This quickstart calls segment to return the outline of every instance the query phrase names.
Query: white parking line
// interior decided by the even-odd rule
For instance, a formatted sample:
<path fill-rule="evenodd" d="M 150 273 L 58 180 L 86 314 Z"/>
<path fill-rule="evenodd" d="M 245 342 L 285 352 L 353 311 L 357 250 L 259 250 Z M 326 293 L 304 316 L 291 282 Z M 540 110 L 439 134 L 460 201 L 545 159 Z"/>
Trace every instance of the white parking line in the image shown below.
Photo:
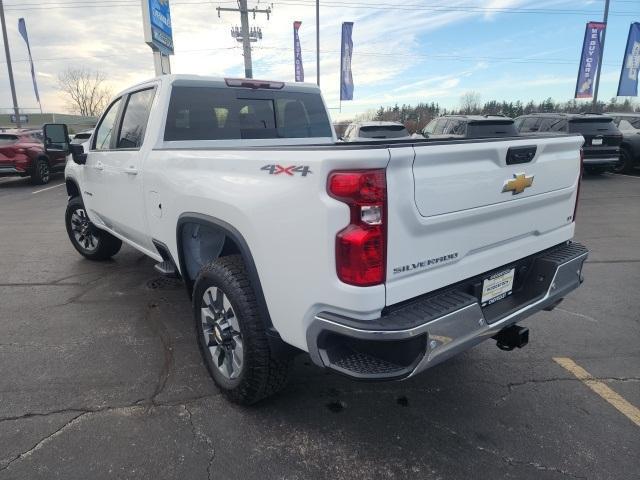
<path fill-rule="evenodd" d="M 571 373 L 582 382 L 639 427 L 640 427 L 640 410 L 625 399 L 602 382 L 594 378 L 591 374 L 575 363 L 572 359 L 564 357 L 553 358 L 553 360 Z"/>
<path fill-rule="evenodd" d="M 32 194 L 35 194 L 52 189 L 64 185 L 64 183 L 61 183 L 53 186 L 38 190 L 32 192 Z"/>

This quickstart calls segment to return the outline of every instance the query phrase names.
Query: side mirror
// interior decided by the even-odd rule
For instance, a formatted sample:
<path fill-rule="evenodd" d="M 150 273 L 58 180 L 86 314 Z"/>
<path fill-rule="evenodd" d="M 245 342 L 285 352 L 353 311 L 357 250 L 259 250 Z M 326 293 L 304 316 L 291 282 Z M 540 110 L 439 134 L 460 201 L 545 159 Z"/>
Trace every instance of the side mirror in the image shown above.
<path fill-rule="evenodd" d="M 83 144 L 70 144 L 70 152 L 72 156 L 72 160 L 78 165 L 82 165 L 86 164 L 87 155 L 84 151 Z"/>
<path fill-rule="evenodd" d="M 44 144 L 46 153 L 64 154 L 68 154 L 70 145 L 68 131 L 66 124 L 45 124 L 43 127 L 43 132 Z"/>

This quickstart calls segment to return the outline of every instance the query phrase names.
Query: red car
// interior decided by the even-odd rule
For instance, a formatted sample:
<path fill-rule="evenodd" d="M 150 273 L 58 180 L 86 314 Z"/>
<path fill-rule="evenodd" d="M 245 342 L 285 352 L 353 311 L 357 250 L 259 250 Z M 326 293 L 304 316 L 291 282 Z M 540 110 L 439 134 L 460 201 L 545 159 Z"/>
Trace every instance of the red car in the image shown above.
<path fill-rule="evenodd" d="M 33 184 L 48 184 L 52 172 L 63 170 L 67 161 L 64 153 L 56 154 L 46 154 L 42 140 L 42 133 L 38 131 L 9 131 L 0 133 L 0 176 L 30 176 Z"/>

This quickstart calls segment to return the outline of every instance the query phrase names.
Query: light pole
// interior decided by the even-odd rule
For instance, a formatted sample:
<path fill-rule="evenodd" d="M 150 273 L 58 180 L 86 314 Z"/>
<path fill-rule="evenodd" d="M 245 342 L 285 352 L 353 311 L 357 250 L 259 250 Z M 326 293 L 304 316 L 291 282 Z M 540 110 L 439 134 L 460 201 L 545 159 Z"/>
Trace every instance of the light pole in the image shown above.
<path fill-rule="evenodd" d="M 596 111 L 597 107 L 599 85 L 600 79 L 601 69 L 603 60 L 606 32 L 608 28 L 608 18 L 609 6 L 610 0 L 605 0 L 605 4 L 604 17 L 603 22 L 605 23 L 605 27 L 602 32 L 602 34 L 600 60 L 598 63 L 594 88 L 593 103 L 593 110 Z"/>
<path fill-rule="evenodd" d="M 2 29 L 5 53 L 8 71 L 10 85 L 12 96 L 13 106 L 14 112 L 16 119 L 17 128 L 21 128 L 20 116 L 19 111 L 15 87 L 8 41 L 6 25 L 5 21 L 3 4 L 2 0 L 0 0 L 0 21 Z"/>
<path fill-rule="evenodd" d="M 320 41 L 319 18 L 319 0 L 316 0 L 316 53 L 317 75 L 317 85 L 320 86 L 320 54 L 319 50 L 320 46 Z"/>

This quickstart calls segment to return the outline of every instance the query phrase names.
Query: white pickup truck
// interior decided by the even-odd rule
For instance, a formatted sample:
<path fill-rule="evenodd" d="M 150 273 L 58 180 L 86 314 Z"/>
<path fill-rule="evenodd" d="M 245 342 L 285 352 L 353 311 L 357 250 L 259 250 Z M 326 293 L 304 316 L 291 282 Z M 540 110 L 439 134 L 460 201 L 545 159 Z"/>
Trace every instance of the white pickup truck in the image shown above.
<path fill-rule="evenodd" d="M 405 379 L 491 337 L 505 350 L 525 345 L 529 331 L 515 323 L 542 309 L 551 309 L 582 282 L 582 267 L 588 251 L 572 241 L 581 174 L 581 135 L 562 134 L 543 138 L 526 136 L 464 140 L 411 140 L 337 143 L 320 91 L 315 85 L 177 75 L 167 75 L 135 86 L 119 94 L 103 114 L 88 144 L 68 146 L 65 125 L 51 124 L 43 128 L 48 150 L 70 151 L 74 159 L 66 167 L 66 185 L 69 197 L 65 223 L 74 248 L 88 259 L 99 260 L 116 255 L 123 241 L 159 262 L 157 269 L 182 278 L 192 299 L 198 342 L 211 377 L 232 401 L 250 405 L 283 387 L 295 352 L 307 351 L 316 364 L 358 379 Z"/>

